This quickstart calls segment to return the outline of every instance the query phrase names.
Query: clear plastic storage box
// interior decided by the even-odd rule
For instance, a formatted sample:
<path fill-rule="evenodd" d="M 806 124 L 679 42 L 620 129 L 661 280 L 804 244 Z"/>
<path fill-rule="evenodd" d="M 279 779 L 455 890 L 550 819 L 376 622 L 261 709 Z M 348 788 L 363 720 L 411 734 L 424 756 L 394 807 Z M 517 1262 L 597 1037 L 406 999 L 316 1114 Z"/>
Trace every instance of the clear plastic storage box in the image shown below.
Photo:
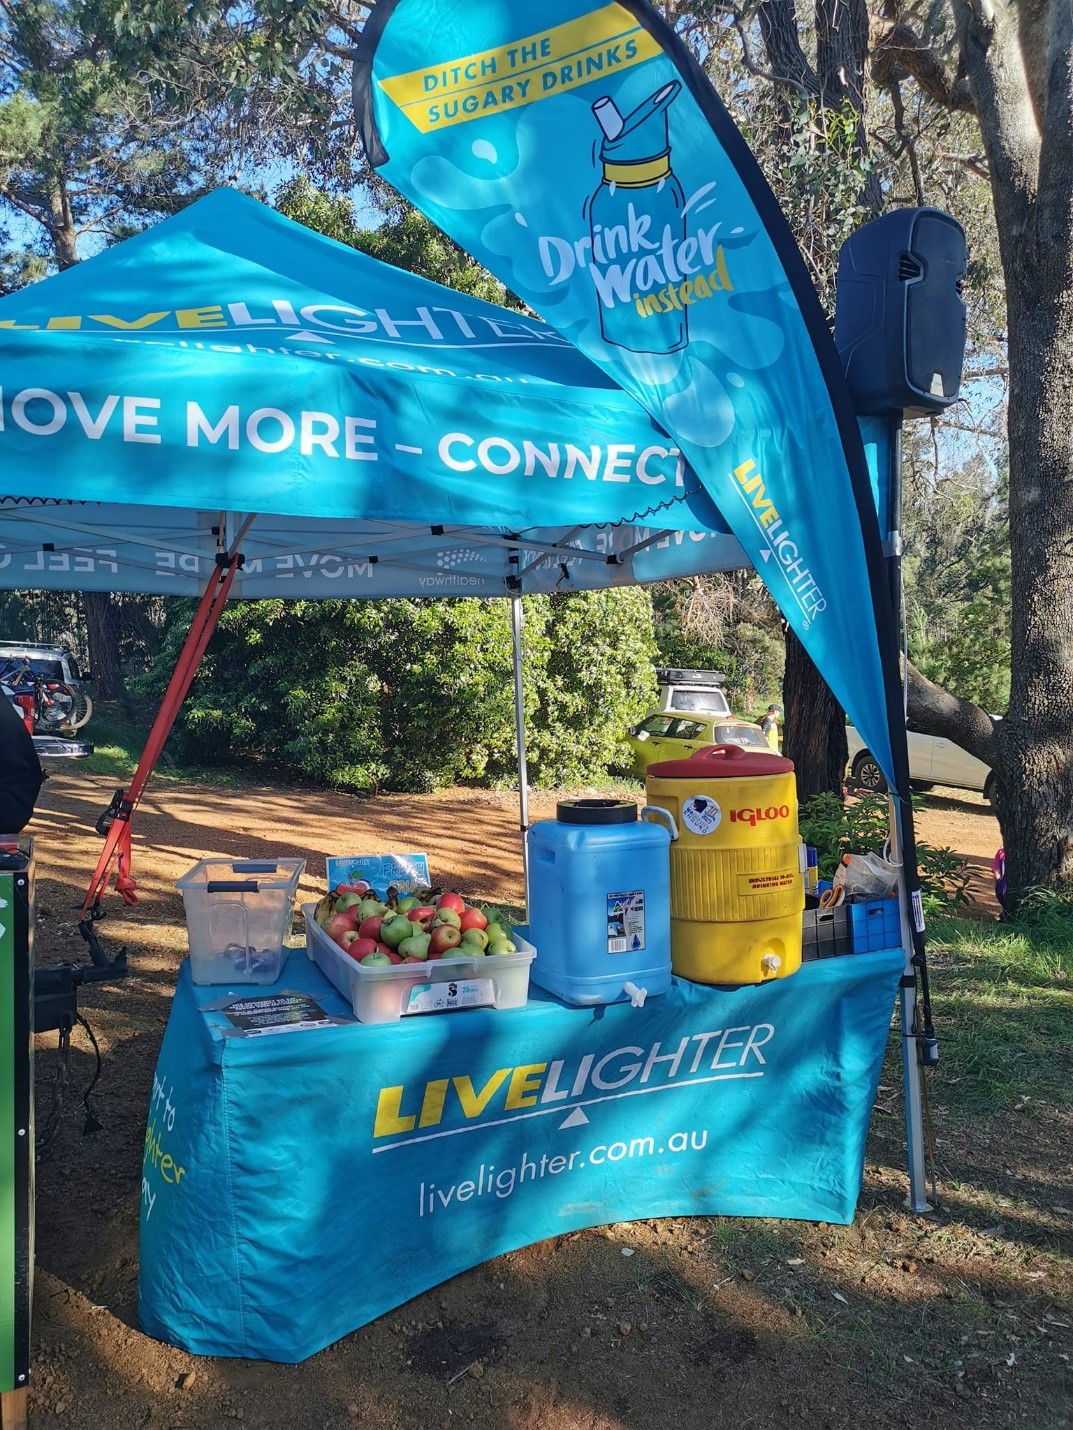
<path fill-rule="evenodd" d="M 406 1015 L 452 1011 L 456 1009 L 480 1007 L 502 1009 L 523 1007 L 527 1001 L 530 968 L 537 951 L 515 928 L 511 937 L 518 951 L 510 954 L 453 956 L 417 964 L 364 967 L 343 951 L 316 923 L 313 903 L 301 906 L 305 918 L 308 955 L 345 998 L 359 1021 L 369 1024 L 393 1022 Z"/>
<path fill-rule="evenodd" d="M 298 882 L 306 863 L 301 859 L 281 859 L 273 861 L 235 861 L 224 858 L 205 858 L 176 881 L 184 900 L 193 981 L 197 984 L 270 984 L 278 978 L 282 965 L 284 937 L 289 931 Z"/>

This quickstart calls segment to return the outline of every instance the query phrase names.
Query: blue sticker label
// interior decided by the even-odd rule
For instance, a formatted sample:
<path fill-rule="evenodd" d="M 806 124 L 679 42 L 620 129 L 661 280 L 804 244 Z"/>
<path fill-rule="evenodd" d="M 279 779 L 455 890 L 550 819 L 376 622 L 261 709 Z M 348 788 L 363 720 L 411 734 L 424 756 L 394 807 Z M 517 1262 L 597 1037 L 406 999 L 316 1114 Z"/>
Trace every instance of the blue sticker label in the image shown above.
<path fill-rule="evenodd" d="M 329 856 L 326 862 L 327 884 L 329 890 L 334 890 L 341 884 L 364 880 L 371 884 L 378 894 L 384 894 L 392 884 L 403 894 L 412 893 L 416 887 L 427 887 L 430 883 L 427 857 L 424 853 L 346 856 Z"/>
<path fill-rule="evenodd" d="M 607 953 L 614 954 L 639 951 L 645 949 L 645 906 L 644 891 L 639 889 L 626 892 L 612 892 L 607 894 Z"/>

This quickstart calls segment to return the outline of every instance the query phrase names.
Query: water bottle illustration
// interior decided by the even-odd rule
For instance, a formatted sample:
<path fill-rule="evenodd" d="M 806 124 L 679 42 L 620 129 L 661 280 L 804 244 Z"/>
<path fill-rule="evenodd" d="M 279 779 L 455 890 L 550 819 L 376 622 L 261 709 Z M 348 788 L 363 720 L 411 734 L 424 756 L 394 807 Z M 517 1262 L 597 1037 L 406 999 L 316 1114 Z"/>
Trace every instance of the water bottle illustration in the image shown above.
<path fill-rule="evenodd" d="M 672 80 L 623 117 L 610 96 L 599 98 L 591 108 L 603 134 L 600 155 L 603 176 L 589 203 L 593 279 L 597 289 L 602 333 L 606 342 L 638 352 L 669 353 L 684 347 L 688 336 L 687 312 L 674 291 L 679 275 L 674 257 L 686 235 L 684 193 L 671 168 L 667 113 L 682 85 Z"/>

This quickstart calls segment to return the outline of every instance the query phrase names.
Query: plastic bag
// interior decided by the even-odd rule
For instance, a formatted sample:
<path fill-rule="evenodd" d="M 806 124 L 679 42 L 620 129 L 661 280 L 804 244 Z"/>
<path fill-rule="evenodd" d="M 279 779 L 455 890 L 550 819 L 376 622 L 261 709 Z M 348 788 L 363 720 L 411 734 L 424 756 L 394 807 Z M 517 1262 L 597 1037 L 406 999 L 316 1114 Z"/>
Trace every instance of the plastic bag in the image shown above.
<path fill-rule="evenodd" d="M 1000 848 L 995 854 L 992 867 L 994 876 L 996 900 L 1004 910 L 1007 905 L 1007 887 L 1004 848 Z"/>
<path fill-rule="evenodd" d="M 843 887 L 846 900 L 865 901 L 889 897 L 896 888 L 900 868 L 872 852 L 861 855 L 853 854 L 846 855 L 834 873 L 833 888 Z"/>

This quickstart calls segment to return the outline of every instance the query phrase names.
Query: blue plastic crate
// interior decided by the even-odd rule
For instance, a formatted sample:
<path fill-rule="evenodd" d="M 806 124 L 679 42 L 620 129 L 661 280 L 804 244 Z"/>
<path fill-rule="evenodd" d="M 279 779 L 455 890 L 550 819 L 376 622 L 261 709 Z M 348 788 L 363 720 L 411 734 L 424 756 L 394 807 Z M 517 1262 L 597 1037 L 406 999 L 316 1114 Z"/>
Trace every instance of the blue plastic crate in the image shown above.
<path fill-rule="evenodd" d="M 850 933 L 854 953 L 899 947 L 901 943 L 899 901 L 895 898 L 851 903 L 847 905 L 850 913 Z"/>

